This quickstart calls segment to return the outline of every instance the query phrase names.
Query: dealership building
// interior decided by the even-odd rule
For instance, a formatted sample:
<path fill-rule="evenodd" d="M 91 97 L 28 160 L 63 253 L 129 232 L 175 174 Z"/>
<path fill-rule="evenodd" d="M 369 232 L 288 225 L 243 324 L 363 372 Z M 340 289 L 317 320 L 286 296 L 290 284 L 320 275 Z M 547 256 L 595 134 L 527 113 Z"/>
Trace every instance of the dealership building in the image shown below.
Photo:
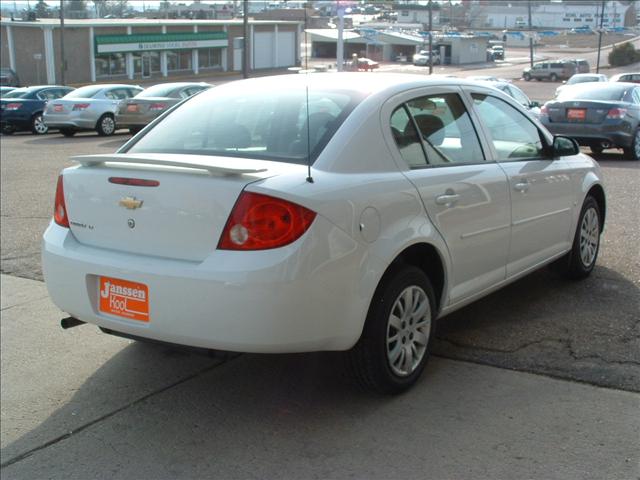
<path fill-rule="evenodd" d="M 243 20 L 168 20 L 146 19 L 92 19 L 88 20 L 66 20 L 64 31 L 65 82 L 70 85 L 97 82 L 126 81 L 157 78 L 161 79 L 214 72 L 242 71 L 243 33 Z M 23 85 L 61 83 L 62 74 L 61 31 L 59 19 L 40 19 L 33 21 L 13 21 L 3 18 L 0 22 L 0 63 L 3 68 L 11 68 L 17 73 Z M 295 21 L 251 20 L 249 22 L 249 63 L 252 70 L 283 68 L 299 65 L 302 23 Z"/>

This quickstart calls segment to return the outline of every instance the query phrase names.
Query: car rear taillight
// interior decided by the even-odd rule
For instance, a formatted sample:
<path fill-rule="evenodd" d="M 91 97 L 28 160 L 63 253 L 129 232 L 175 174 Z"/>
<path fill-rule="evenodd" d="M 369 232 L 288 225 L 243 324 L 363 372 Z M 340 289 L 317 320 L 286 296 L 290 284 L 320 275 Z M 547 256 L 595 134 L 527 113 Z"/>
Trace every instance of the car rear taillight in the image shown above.
<path fill-rule="evenodd" d="M 540 108 L 540 112 L 539 115 L 542 116 L 548 116 L 549 114 L 548 107 L 545 105 L 544 105 Z"/>
<path fill-rule="evenodd" d="M 292 243 L 305 233 L 315 219 L 316 213 L 304 207 L 288 201 L 257 193 L 243 192 L 236 203 L 224 228 L 217 249 L 228 250 L 258 250 L 278 248 Z"/>
<path fill-rule="evenodd" d="M 10 103 L 6 105 L 5 110 L 10 110 L 14 111 L 19 109 L 21 108 L 23 104 L 21 103 Z"/>
<path fill-rule="evenodd" d="M 149 105 L 149 110 L 154 111 L 160 110 L 164 110 L 166 108 L 166 104 L 162 103 L 153 103 Z"/>
<path fill-rule="evenodd" d="M 607 116 L 608 119 L 624 119 L 627 113 L 627 109 L 623 108 L 613 108 L 608 111 Z"/>
<path fill-rule="evenodd" d="M 86 109 L 91 105 L 87 103 L 80 103 L 78 104 L 74 104 L 73 109 L 73 111 L 82 111 Z"/>
<path fill-rule="evenodd" d="M 55 223 L 63 227 L 69 228 L 69 223 L 64 196 L 63 180 L 63 176 L 59 174 L 55 196 L 54 213 L 54 219 Z"/>

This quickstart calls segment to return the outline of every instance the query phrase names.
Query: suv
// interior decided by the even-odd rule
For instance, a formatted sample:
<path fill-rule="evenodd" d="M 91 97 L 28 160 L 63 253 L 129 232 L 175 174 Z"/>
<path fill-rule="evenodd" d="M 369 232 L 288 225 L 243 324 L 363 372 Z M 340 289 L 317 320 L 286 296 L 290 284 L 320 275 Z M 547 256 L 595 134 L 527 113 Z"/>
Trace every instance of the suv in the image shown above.
<path fill-rule="evenodd" d="M 554 82 L 561 79 L 565 80 L 576 74 L 577 67 L 574 62 L 566 61 L 554 61 L 552 62 L 542 62 L 534 64 L 533 67 L 528 67 L 523 70 L 523 77 L 525 81 L 529 81 L 532 79 L 540 80 L 547 79 Z"/>
<path fill-rule="evenodd" d="M 414 65 L 419 66 L 425 66 L 429 65 L 429 50 L 420 50 L 420 52 L 414 55 L 412 59 Z M 437 51 L 433 51 L 433 65 L 436 65 L 440 64 L 440 56 Z"/>
<path fill-rule="evenodd" d="M 577 72 L 575 73 L 590 73 L 590 65 L 588 61 L 584 59 L 575 58 L 575 59 L 571 58 L 573 59 L 567 59 L 562 61 L 573 62 L 577 67 Z"/>

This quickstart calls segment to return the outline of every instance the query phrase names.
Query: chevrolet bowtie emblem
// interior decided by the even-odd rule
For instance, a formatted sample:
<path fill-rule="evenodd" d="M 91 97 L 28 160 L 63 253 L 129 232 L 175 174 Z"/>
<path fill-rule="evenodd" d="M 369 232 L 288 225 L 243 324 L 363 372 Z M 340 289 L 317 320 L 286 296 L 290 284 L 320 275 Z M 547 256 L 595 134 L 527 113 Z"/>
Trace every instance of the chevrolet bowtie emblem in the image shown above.
<path fill-rule="evenodd" d="M 128 209 L 133 210 L 141 207 L 143 203 L 143 200 L 136 199 L 135 197 L 125 197 L 121 199 L 120 198 L 119 205 Z"/>

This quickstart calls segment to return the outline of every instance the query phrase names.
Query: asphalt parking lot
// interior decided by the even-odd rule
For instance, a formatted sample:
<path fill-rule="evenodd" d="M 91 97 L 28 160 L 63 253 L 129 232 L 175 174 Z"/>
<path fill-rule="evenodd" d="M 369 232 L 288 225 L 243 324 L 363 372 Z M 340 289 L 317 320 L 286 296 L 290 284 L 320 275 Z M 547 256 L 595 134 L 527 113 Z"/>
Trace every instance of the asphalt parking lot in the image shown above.
<path fill-rule="evenodd" d="M 2 315 L 2 473 L 4 478 L 69 478 L 152 478 L 186 476 L 261 477 L 343 477 L 420 477 L 424 467 L 435 477 L 533 477 L 630 478 L 639 476 L 639 400 L 640 380 L 640 162 L 627 161 L 614 149 L 596 158 L 603 168 L 608 196 L 607 222 L 597 266 L 591 278 L 579 283 L 567 282 L 545 268 L 455 313 L 439 322 L 433 360 L 416 391 L 393 400 L 372 398 L 355 391 L 340 374 L 339 356 L 332 354 L 266 356 L 244 355 L 227 360 L 109 337 L 88 326 L 64 332 L 54 323 L 63 316 L 49 301 L 41 282 L 39 242 L 51 216 L 56 177 L 74 154 L 112 153 L 130 137 L 124 133 L 105 138 L 89 132 L 69 139 L 55 133 L 40 137 L 24 134 L 0 138 Z M 517 82 L 533 99 L 548 97 L 558 84 Z M 423 412 L 418 405 L 434 405 L 434 411 Z M 406 466 L 397 460 L 396 455 L 406 456 Z M 420 415 L 420 429 L 411 420 Z M 569 429 L 559 418 L 570 419 Z M 413 446 L 403 450 L 402 440 Z M 621 413 L 610 418 L 606 411 Z M 535 443 L 545 437 L 546 445 Z"/>

